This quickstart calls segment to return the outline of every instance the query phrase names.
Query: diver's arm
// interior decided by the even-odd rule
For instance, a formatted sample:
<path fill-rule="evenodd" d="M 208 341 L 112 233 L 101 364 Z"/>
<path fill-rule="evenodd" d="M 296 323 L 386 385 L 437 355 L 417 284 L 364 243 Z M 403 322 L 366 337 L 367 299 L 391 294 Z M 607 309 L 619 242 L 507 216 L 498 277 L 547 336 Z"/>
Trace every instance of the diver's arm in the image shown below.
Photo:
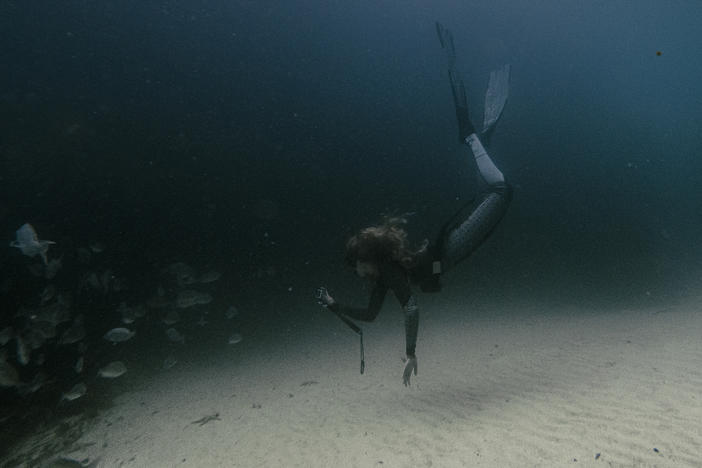
<path fill-rule="evenodd" d="M 419 313 L 419 309 L 415 297 L 412 295 L 406 271 L 401 267 L 397 265 L 387 266 L 384 276 L 389 287 L 392 288 L 403 309 L 404 315 L 406 342 L 406 358 L 403 359 L 404 364 L 403 377 L 403 384 L 409 387 L 412 373 L 417 376 L 417 360 L 415 352 L 418 331 Z"/>
<path fill-rule="evenodd" d="M 419 309 L 414 296 L 410 296 L 408 302 L 403 306 L 406 338 L 406 353 L 407 357 L 415 357 L 416 342 L 418 333 Z"/>
<path fill-rule="evenodd" d="M 414 357 L 418 332 L 419 310 L 416 300 L 412 294 L 408 279 L 406 270 L 402 267 L 394 263 L 390 264 L 381 265 L 381 273 L 388 287 L 393 290 L 396 297 L 403 308 L 404 316 L 406 340 L 406 353 L 409 358 Z"/>
<path fill-rule="evenodd" d="M 356 320 L 371 322 L 377 317 L 383 304 L 388 287 L 382 284 L 377 284 L 372 291 L 368 307 L 366 308 L 359 308 L 346 306 L 335 302 L 328 306 L 332 311 L 340 313 Z"/>

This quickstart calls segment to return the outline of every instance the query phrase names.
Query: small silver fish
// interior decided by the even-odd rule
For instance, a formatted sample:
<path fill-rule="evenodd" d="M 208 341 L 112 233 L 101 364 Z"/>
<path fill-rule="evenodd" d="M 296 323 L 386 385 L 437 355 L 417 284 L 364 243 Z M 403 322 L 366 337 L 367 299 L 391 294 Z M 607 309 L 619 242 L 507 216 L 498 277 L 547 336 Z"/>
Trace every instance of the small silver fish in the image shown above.
<path fill-rule="evenodd" d="M 194 306 L 194 305 L 207 304 L 212 301 L 212 297 L 209 293 L 204 293 L 192 290 L 184 290 L 179 292 L 176 301 L 176 307 L 181 308 L 186 308 Z"/>
<path fill-rule="evenodd" d="M 145 316 L 146 314 L 146 307 L 143 305 L 137 305 L 132 308 L 135 317 L 137 318 L 141 318 Z"/>
<path fill-rule="evenodd" d="M 82 356 L 80 356 L 77 360 L 74 366 L 74 368 L 75 372 L 79 374 L 80 373 L 82 372 L 84 364 L 84 357 Z"/>
<path fill-rule="evenodd" d="M 130 307 L 123 301 L 118 307 L 117 311 L 121 313 L 122 318 L 122 322 L 126 324 L 130 324 L 134 322 L 136 318 L 135 310 L 131 307 Z"/>
<path fill-rule="evenodd" d="M 28 384 L 22 386 L 18 389 L 21 394 L 25 396 L 34 393 L 44 386 L 47 381 L 47 377 L 45 373 L 40 370 L 32 379 Z"/>
<path fill-rule="evenodd" d="M 61 400 L 73 401 L 85 395 L 87 391 L 87 386 L 82 382 L 75 385 L 67 392 L 62 395 Z"/>
<path fill-rule="evenodd" d="M 132 338 L 136 333 L 125 328 L 119 328 L 114 328 L 108 331 L 104 336 L 105 339 L 114 343 L 123 342 L 128 340 Z"/>
<path fill-rule="evenodd" d="M 59 344 L 71 344 L 76 343 L 84 339 L 86 335 L 86 332 L 81 320 L 76 320 L 73 325 L 64 332 L 59 340 Z"/>
<path fill-rule="evenodd" d="M 228 343 L 231 344 L 236 344 L 242 341 L 243 338 L 241 334 L 237 333 L 233 333 L 229 338 Z"/>
<path fill-rule="evenodd" d="M 100 277 L 100 283 L 102 291 L 105 294 L 109 293 L 111 284 L 112 284 L 115 277 L 113 274 L 112 270 L 108 269 L 103 272 Z"/>
<path fill-rule="evenodd" d="M 62 261 L 63 255 L 57 259 L 53 259 L 46 263 L 45 274 L 46 279 L 53 279 L 56 275 L 58 271 L 62 268 Z"/>
<path fill-rule="evenodd" d="M 128 371 L 125 365 L 122 361 L 115 361 L 110 363 L 106 366 L 100 369 L 99 368 L 98 376 L 105 378 L 116 378 L 122 375 Z"/>
<path fill-rule="evenodd" d="M 100 282 L 96 273 L 94 272 L 89 272 L 84 274 L 83 274 L 79 282 L 79 288 L 81 291 L 86 290 L 100 290 L 101 288 Z"/>
<path fill-rule="evenodd" d="M 94 241 L 96 242 L 91 243 L 89 247 L 90 247 L 90 250 L 94 253 L 102 253 L 105 249 L 105 245 L 98 241 Z"/>
<path fill-rule="evenodd" d="M 6 356 L 0 356 L 0 387 L 13 387 L 19 385 L 20 383 L 19 375 L 17 371 L 10 363 L 6 361 Z"/>
<path fill-rule="evenodd" d="M 214 282 L 220 279 L 221 275 L 220 271 L 212 270 L 202 274 L 199 279 L 199 282 L 205 284 Z"/>
<path fill-rule="evenodd" d="M 167 325 L 172 325 L 180 321 L 180 317 L 177 311 L 173 309 L 170 309 L 163 318 L 162 321 Z"/>
<path fill-rule="evenodd" d="M 225 315 L 227 319 L 231 319 L 237 316 L 238 314 L 238 309 L 234 306 L 233 305 L 229 307 L 225 313 Z"/>
<path fill-rule="evenodd" d="M 56 290 L 55 286 L 51 284 L 49 284 L 44 288 L 40 294 L 41 305 L 43 305 L 50 301 L 55 296 Z"/>
<path fill-rule="evenodd" d="M 31 325 L 33 331 L 39 333 L 46 339 L 50 339 L 56 337 L 56 325 L 49 321 L 37 318 Z"/>
<path fill-rule="evenodd" d="M 17 348 L 16 353 L 17 351 L 17 359 L 20 364 L 24 366 L 30 362 L 30 351 L 23 338 L 18 334 L 15 339 L 16 339 Z"/>
<path fill-rule="evenodd" d="M 170 341 L 175 342 L 179 342 L 184 343 L 185 339 L 185 337 L 179 332 L 174 328 L 169 328 L 166 330 L 166 334 Z"/>
<path fill-rule="evenodd" d="M 24 336 L 25 342 L 31 351 L 38 349 L 46 342 L 46 338 L 41 329 L 38 329 L 33 327 L 26 331 Z"/>
<path fill-rule="evenodd" d="M 0 346 L 4 346 L 5 345 L 12 339 L 14 335 L 14 331 L 12 327 L 8 326 L 6 327 L 0 331 Z"/>
<path fill-rule="evenodd" d="M 166 269 L 170 274 L 174 276 L 178 285 L 182 287 L 183 286 L 192 284 L 198 281 L 197 280 L 194 269 L 188 265 L 182 262 L 179 262 L 172 264 Z"/>
<path fill-rule="evenodd" d="M 177 362 L 177 361 L 174 356 L 170 355 L 164 359 L 163 368 L 164 369 L 169 369 L 173 367 Z"/>

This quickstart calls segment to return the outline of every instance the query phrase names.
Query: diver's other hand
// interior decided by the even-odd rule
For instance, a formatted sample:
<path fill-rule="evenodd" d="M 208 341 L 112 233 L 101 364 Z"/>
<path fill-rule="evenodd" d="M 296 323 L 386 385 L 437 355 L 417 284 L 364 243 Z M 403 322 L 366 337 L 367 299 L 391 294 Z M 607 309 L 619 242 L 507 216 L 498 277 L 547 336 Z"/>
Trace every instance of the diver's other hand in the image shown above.
<path fill-rule="evenodd" d="M 410 378 L 413 371 L 415 376 L 417 375 L 417 360 L 416 356 L 408 356 L 402 359 L 405 365 L 403 375 L 403 382 L 405 386 L 410 386 Z"/>
<path fill-rule="evenodd" d="M 328 307 L 336 303 L 332 296 L 330 296 L 326 287 L 322 286 L 316 290 L 315 298 L 317 299 L 317 303 L 324 307 Z"/>

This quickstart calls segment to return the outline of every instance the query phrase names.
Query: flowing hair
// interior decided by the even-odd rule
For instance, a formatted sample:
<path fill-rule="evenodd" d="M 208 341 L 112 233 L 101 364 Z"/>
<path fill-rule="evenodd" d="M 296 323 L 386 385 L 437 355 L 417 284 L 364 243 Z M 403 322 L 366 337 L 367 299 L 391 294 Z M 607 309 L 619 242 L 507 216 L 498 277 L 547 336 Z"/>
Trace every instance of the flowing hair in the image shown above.
<path fill-rule="evenodd" d="M 426 250 L 426 242 L 416 251 L 409 248 L 408 235 L 403 226 L 408 223 L 404 217 L 386 217 L 380 225 L 367 227 L 352 236 L 347 242 L 345 260 L 349 266 L 355 267 L 357 261 L 374 263 L 395 262 L 407 269 L 414 267 L 417 263 L 417 256 Z"/>

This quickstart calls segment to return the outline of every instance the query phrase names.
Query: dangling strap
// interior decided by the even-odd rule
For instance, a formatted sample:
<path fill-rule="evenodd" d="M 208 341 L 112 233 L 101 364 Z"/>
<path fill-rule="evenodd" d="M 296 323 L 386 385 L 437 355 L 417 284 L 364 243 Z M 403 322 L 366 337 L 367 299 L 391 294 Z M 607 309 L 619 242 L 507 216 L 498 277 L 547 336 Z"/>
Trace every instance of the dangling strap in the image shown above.
<path fill-rule="evenodd" d="M 360 373 L 363 374 L 365 369 L 364 349 L 363 342 L 363 333 L 361 328 L 359 327 L 347 317 L 336 311 L 330 309 L 339 318 L 350 328 L 359 335 L 360 339 L 360 357 L 361 361 L 360 366 Z"/>
<path fill-rule="evenodd" d="M 361 330 L 359 334 L 360 338 L 360 360 L 361 358 L 360 367 L 360 373 L 362 374 L 364 373 L 365 365 L 364 354 L 363 339 L 363 335 Z"/>

